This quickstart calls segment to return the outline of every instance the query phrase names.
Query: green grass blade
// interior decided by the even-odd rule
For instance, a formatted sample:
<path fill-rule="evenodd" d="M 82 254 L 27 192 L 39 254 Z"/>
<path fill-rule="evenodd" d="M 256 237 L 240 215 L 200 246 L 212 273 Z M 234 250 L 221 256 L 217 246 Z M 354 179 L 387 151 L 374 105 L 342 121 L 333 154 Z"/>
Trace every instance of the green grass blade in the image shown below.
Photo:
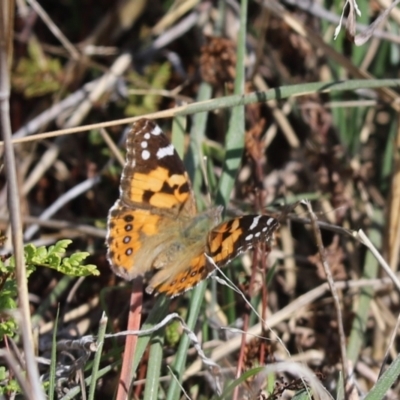
<path fill-rule="evenodd" d="M 241 162 L 245 143 L 245 110 L 244 105 L 238 105 L 232 109 L 228 129 L 225 140 L 225 159 L 216 197 L 216 203 L 227 207 Z M 247 15 L 248 1 L 241 1 L 240 26 L 237 48 L 237 58 L 235 88 L 234 86 L 235 95 L 243 96 L 244 92 L 245 78 L 245 68 L 244 61 L 246 57 L 246 46 L 245 46 L 247 26 Z M 228 304 L 232 305 L 226 312 L 231 323 L 234 318 L 234 293 L 227 288 L 223 288 L 224 294 Z M 230 269 L 227 273 L 229 280 L 233 277 Z"/>
<path fill-rule="evenodd" d="M 230 194 L 233 187 L 236 172 L 239 167 L 244 146 L 244 106 L 239 104 L 232 112 L 229 129 L 226 139 L 226 153 L 225 164 L 216 200 L 217 204 L 227 205 Z M 247 1 L 242 1 L 241 12 L 241 28 L 239 33 L 238 48 L 238 63 L 236 72 L 235 89 L 235 94 L 242 94 L 244 90 L 244 78 L 245 40 L 247 20 Z M 198 314 L 201 308 L 206 284 L 204 281 L 193 293 L 188 321 L 188 325 L 192 330 L 197 320 Z M 189 343 L 188 337 L 184 336 L 181 341 L 174 366 L 174 370 L 179 382 L 186 362 L 187 350 Z M 178 383 L 175 379 L 171 384 L 168 392 L 167 399 L 172 400 L 178 398 L 180 393 L 180 388 Z M 198 146 L 199 142 L 197 141 L 193 144 Z M 239 126 L 239 136 L 237 132 Z M 197 153 L 196 150 L 193 154 Z"/>
<path fill-rule="evenodd" d="M 184 153 L 184 139 L 186 127 L 186 117 L 182 116 L 178 116 L 173 119 L 172 132 L 172 139 L 171 141 L 180 157 L 182 158 Z"/>
<path fill-rule="evenodd" d="M 400 375 L 400 357 L 399 354 L 390 366 L 380 378 L 376 384 L 370 391 L 364 400 L 379 400 L 384 398 L 388 392 L 390 388 L 398 379 Z"/>
<path fill-rule="evenodd" d="M 214 111 L 217 109 L 230 108 L 241 105 L 266 102 L 272 100 L 280 100 L 292 97 L 298 97 L 310 94 L 321 93 L 327 93 L 349 91 L 353 91 L 361 89 L 380 89 L 386 87 L 400 87 L 400 79 L 377 79 L 361 80 L 332 81 L 328 82 L 322 82 L 304 83 L 295 85 L 283 86 L 264 91 L 254 92 L 247 94 L 237 94 L 206 101 L 189 104 L 183 109 L 176 111 L 173 115 L 190 115 L 201 112 Z"/>
<path fill-rule="evenodd" d="M 202 155 L 202 145 L 205 135 L 204 135 L 207 118 L 207 113 L 200 113 L 194 117 L 190 140 L 190 145 L 189 152 L 185 160 L 185 164 L 193 183 L 193 189 L 195 193 L 200 193 L 202 178 L 200 166 Z M 181 378 L 186 364 L 187 352 L 190 342 L 187 336 L 183 335 L 180 342 L 173 366 L 173 372 L 178 379 L 172 379 L 168 390 L 167 397 L 170 400 L 178 398 L 181 390 L 179 384 Z M 206 282 L 203 282 L 193 290 L 191 299 L 187 324 L 190 329 L 194 329 L 202 305 L 207 284 Z M 211 96 L 211 86 L 202 82 L 199 92 L 199 100 L 205 100 Z"/>
<path fill-rule="evenodd" d="M 92 375 L 91 373 L 92 378 L 90 383 L 88 400 L 94 400 L 95 391 L 96 387 L 96 383 L 99 378 L 98 374 L 99 370 L 100 363 L 104 342 L 105 333 L 106 331 L 108 318 L 106 316 L 104 312 L 100 321 L 98 333 L 97 345 L 97 349 L 95 353 L 92 369 Z"/>
<path fill-rule="evenodd" d="M 151 400 L 159 398 L 158 395 L 160 378 L 163 358 L 163 347 L 165 330 L 163 329 L 152 336 L 151 343 L 148 366 L 146 378 L 146 382 L 143 400 Z"/>
<path fill-rule="evenodd" d="M 79 385 L 70 389 L 66 395 L 59 400 L 70 400 L 78 398 L 79 397 L 75 397 L 81 392 L 81 386 Z M 120 364 L 120 361 L 111 364 L 105 367 L 98 371 L 97 378 L 98 379 L 104 376 L 114 369 L 115 369 L 118 364 Z M 90 385 L 91 384 L 92 376 L 89 377 L 84 380 L 86 386 Z"/>
<path fill-rule="evenodd" d="M 215 203 L 227 206 L 234 184 L 237 172 L 240 165 L 244 148 L 245 118 L 245 114 L 244 105 L 239 105 L 233 108 L 229 122 L 229 126 L 225 141 L 226 156 L 222 174 L 220 179 L 218 191 Z M 241 1 L 240 22 L 240 27 L 237 48 L 237 56 L 236 75 L 234 91 L 236 95 L 244 95 L 245 73 L 245 67 L 244 63 L 246 56 L 246 49 L 245 45 L 247 26 L 247 12 L 248 4 L 247 0 Z"/>
<path fill-rule="evenodd" d="M 169 304 L 169 300 L 163 296 L 157 299 L 152 310 L 149 314 L 148 317 L 142 327 L 143 330 L 152 328 L 156 324 L 160 322 L 165 316 L 168 310 Z M 151 336 L 142 336 L 138 338 L 135 355 L 132 367 L 135 372 L 151 338 Z"/>
<path fill-rule="evenodd" d="M 62 294 L 66 292 L 70 286 L 71 282 L 75 281 L 77 278 L 70 276 L 63 276 L 56 285 L 46 299 L 42 300 L 34 315 L 32 318 L 32 325 L 36 327 L 42 317 L 45 313 L 62 295 Z"/>
<path fill-rule="evenodd" d="M 184 159 L 184 163 L 192 182 L 194 193 L 200 193 L 203 177 L 200 167 L 203 155 L 202 145 L 204 141 L 208 114 L 206 111 L 193 115 L 193 122 L 190 134 L 190 143 L 188 151 Z M 212 87 L 207 83 L 203 82 L 200 86 L 198 94 L 198 100 L 208 100 L 212 95 Z"/>
<path fill-rule="evenodd" d="M 57 338 L 58 324 L 59 312 L 59 308 L 58 306 L 54 325 L 54 329 L 52 337 L 51 363 L 50 365 L 49 388 L 48 396 L 49 400 L 54 400 L 55 386 L 56 365 L 57 361 Z"/>
<path fill-rule="evenodd" d="M 181 339 L 172 370 L 177 379 L 172 379 L 167 395 L 167 400 L 174 400 L 180 398 L 180 393 L 181 389 L 179 383 L 181 380 L 185 366 L 187 357 L 187 351 L 190 341 L 187 335 L 183 335 Z M 204 293 L 208 282 L 203 281 L 200 285 L 198 285 L 192 293 L 192 295 L 188 317 L 186 322 L 188 327 L 193 330 L 198 320 L 198 316 L 201 309 L 204 298 Z"/>
<path fill-rule="evenodd" d="M 221 398 L 221 400 L 227 399 L 231 399 L 234 389 L 251 378 L 254 377 L 265 369 L 262 365 L 261 367 L 256 367 L 249 370 L 243 373 L 242 374 L 238 379 L 236 379 L 227 386 L 224 391 L 220 398 Z"/>
<path fill-rule="evenodd" d="M 371 301 L 374 296 L 374 288 L 366 286 L 361 292 L 357 310 L 356 311 L 348 345 L 348 358 L 354 365 L 358 358 L 360 350 L 363 345 Z M 382 232 L 377 228 L 383 225 L 383 218 L 382 211 L 375 209 L 374 215 L 371 222 L 372 228 L 368 231 L 368 236 L 376 248 L 381 248 L 382 240 Z M 377 277 L 379 269 L 378 261 L 375 258 L 371 252 L 368 252 L 365 259 L 364 271 L 361 279 L 373 279 Z"/>
<path fill-rule="evenodd" d="M 310 400 L 314 397 L 311 396 L 311 392 L 304 389 L 298 392 L 293 396 L 292 400 Z"/>

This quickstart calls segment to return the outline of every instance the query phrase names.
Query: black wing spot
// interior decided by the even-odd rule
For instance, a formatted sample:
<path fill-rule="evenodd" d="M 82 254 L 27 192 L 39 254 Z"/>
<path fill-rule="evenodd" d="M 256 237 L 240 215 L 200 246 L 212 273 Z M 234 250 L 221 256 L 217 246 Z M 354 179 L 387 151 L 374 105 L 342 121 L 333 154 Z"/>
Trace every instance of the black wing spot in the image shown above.
<path fill-rule="evenodd" d="M 190 191 L 189 184 L 186 182 L 180 186 L 179 189 L 179 194 L 186 193 L 188 193 Z"/>
<path fill-rule="evenodd" d="M 143 192 L 142 199 L 144 202 L 149 203 L 153 195 L 155 194 L 154 191 L 148 190 L 144 190 Z"/>
<path fill-rule="evenodd" d="M 126 224 L 124 228 L 126 232 L 128 232 L 132 230 L 133 228 L 132 224 Z"/>
<path fill-rule="evenodd" d="M 174 194 L 174 188 L 170 186 L 167 182 L 164 182 L 162 187 L 160 191 L 163 193 L 172 194 Z"/>
<path fill-rule="evenodd" d="M 124 221 L 128 223 L 133 221 L 134 220 L 134 216 L 130 215 L 126 215 L 125 217 L 124 215 Z"/>

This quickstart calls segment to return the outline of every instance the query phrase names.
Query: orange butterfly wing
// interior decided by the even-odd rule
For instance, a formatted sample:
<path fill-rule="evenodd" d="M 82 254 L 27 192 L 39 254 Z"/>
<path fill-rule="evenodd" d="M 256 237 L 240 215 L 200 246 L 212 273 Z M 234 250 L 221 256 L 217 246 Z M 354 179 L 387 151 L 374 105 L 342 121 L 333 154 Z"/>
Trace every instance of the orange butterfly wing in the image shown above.
<path fill-rule="evenodd" d="M 150 281 L 146 290 L 150 293 L 163 293 L 171 297 L 176 296 L 195 286 L 211 274 L 216 265 L 221 268 L 241 253 L 261 242 L 269 243 L 273 233 L 279 224 L 274 218 L 258 215 L 240 217 L 218 224 L 222 208 L 218 207 L 207 211 L 201 214 L 197 213 L 189 179 L 182 162 L 175 150 L 161 130 L 153 121 L 142 119 L 135 123 L 127 138 L 127 148 L 126 161 L 121 177 L 120 196 L 109 212 L 107 241 L 108 249 L 107 256 L 114 272 L 125 279 L 130 280 L 137 276 L 150 276 Z"/>

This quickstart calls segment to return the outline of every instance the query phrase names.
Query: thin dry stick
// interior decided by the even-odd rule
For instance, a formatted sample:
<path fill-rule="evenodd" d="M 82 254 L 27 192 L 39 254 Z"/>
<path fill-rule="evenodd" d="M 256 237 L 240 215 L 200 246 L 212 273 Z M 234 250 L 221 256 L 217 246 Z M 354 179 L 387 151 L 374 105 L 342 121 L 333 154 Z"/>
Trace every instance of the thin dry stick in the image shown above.
<path fill-rule="evenodd" d="M 80 105 L 65 124 L 68 127 L 78 126 L 90 110 L 92 105 L 105 91 L 111 89 L 119 76 L 123 73 L 130 64 L 131 56 L 122 55 L 116 60 L 107 73 L 103 75 L 103 78 L 99 81 L 98 85 L 94 86 L 87 97 Z M 60 150 L 59 146 L 54 145 L 46 152 L 42 158 L 42 162 L 37 165 L 34 170 L 35 174 L 30 174 L 29 178 L 28 178 L 30 186 L 34 185 L 41 175 L 54 161 L 57 157 Z M 43 160 L 48 160 L 48 162 L 43 162 Z"/>
<path fill-rule="evenodd" d="M 6 362 L 9 368 L 13 372 L 14 376 L 18 382 L 22 391 L 26 397 L 27 398 L 29 398 L 29 394 L 31 394 L 31 391 L 23 372 L 21 370 L 21 366 L 11 352 L 3 349 L 0 349 L 0 358 L 3 358 Z"/>
<path fill-rule="evenodd" d="M 100 181 L 100 177 L 101 176 L 97 175 L 92 178 L 88 178 L 88 179 L 76 185 L 76 186 L 69 190 L 61 196 L 49 207 L 40 215 L 39 219 L 48 219 L 52 216 L 62 207 L 73 199 L 84 193 L 96 185 Z M 24 236 L 27 241 L 30 240 L 39 229 L 39 225 L 31 225 L 26 231 Z"/>
<path fill-rule="evenodd" d="M 400 0 L 395 0 L 395 1 L 375 19 L 373 23 L 368 26 L 365 30 L 354 37 L 354 43 L 358 46 L 360 46 L 366 43 L 373 35 L 375 31 L 378 27 L 382 27 L 384 25 L 385 19 L 387 19 L 392 10 L 397 6 L 400 1 Z"/>
<path fill-rule="evenodd" d="M 308 0 L 284 0 L 285 4 L 294 6 L 299 9 L 304 11 L 312 16 L 316 16 L 318 20 L 323 20 L 333 24 L 338 24 L 340 21 L 340 17 L 335 13 L 328 10 L 324 8 L 322 4 L 318 4 L 317 2 L 312 2 L 312 3 Z M 396 43 L 400 43 L 400 39 L 398 35 L 390 32 L 378 29 L 373 32 L 373 37 L 382 39 Z M 360 23 L 356 23 L 356 30 L 360 32 L 364 31 L 368 26 Z M 381 6 L 388 7 L 391 0 L 378 0 L 378 2 Z M 396 9 L 392 11 L 391 17 L 393 17 Z M 343 18 L 343 22 L 346 24 L 347 18 Z"/>
<path fill-rule="evenodd" d="M 19 129 L 13 134 L 13 139 L 23 138 L 35 134 L 57 118 L 58 116 L 63 114 L 70 109 L 75 108 L 77 104 L 81 103 L 86 97 L 93 87 L 97 85 L 100 79 L 96 79 L 86 84 L 81 88 L 36 116 Z"/>
<path fill-rule="evenodd" d="M 236 368 L 235 377 L 237 379 L 239 379 L 241 375 L 242 371 L 244 367 L 244 362 L 246 347 L 246 333 L 249 327 L 249 313 L 246 313 L 243 317 L 243 330 L 244 332 L 242 336 L 242 340 L 240 348 L 238 360 Z M 239 386 L 236 386 L 233 393 L 232 398 L 232 399 L 237 400 L 239 395 Z"/>
<path fill-rule="evenodd" d="M 278 126 L 281 130 L 289 144 L 293 148 L 300 148 L 300 141 L 294 129 L 288 120 L 287 116 L 292 110 L 290 99 L 283 104 L 282 104 L 276 100 L 272 100 L 269 104 L 270 109 L 273 115 L 273 123 L 268 129 L 269 132 L 273 126 Z M 267 85 L 264 80 L 260 74 L 256 74 L 254 78 L 254 82 L 258 90 L 262 91 L 266 91 L 270 89 Z M 272 135 L 267 133 L 268 141 L 264 140 L 264 144 L 267 145 L 270 143 L 270 136 Z"/>
<path fill-rule="evenodd" d="M 329 287 L 328 283 L 324 283 L 319 286 L 300 296 L 283 308 L 270 316 L 267 321 L 269 329 L 273 332 L 272 328 L 283 321 L 300 312 L 305 307 L 307 307 L 320 297 L 324 295 L 329 291 Z M 367 286 L 372 287 L 376 290 L 381 290 L 391 284 L 391 280 L 387 277 L 379 279 L 363 279 L 355 281 L 346 281 L 336 282 L 336 287 L 343 290 L 348 289 L 359 289 Z M 214 349 L 211 354 L 210 358 L 216 362 L 238 350 L 242 340 L 241 336 L 237 336 L 225 342 L 220 346 Z M 202 364 L 199 359 L 190 366 L 185 371 L 183 378 L 185 380 L 191 376 L 197 374 L 201 369 Z M 262 334 L 262 323 L 257 323 L 248 330 L 246 340 L 250 341 L 254 335 L 259 336 Z M 232 328 L 228 329 L 233 332 Z M 276 340 L 280 340 L 277 336 Z"/>
<path fill-rule="evenodd" d="M 394 162 L 388 202 L 389 208 L 388 206 L 385 240 L 387 248 L 386 252 L 390 266 L 394 272 L 397 268 L 399 259 L 400 239 L 400 214 L 398 211 L 400 207 L 400 156 L 398 151 L 394 151 L 393 156 Z M 395 143 L 393 145 L 395 149 L 400 149 L 400 113 L 397 116 L 397 130 Z"/>
<path fill-rule="evenodd" d="M 131 54 L 123 53 L 116 59 L 109 69 L 108 72 L 103 75 L 96 86 L 91 91 L 83 102 L 79 106 L 71 116 L 65 125 L 68 127 L 74 127 L 79 126 L 92 108 L 93 104 L 96 103 L 103 94 L 113 89 L 120 76 L 124 74 L 131 64 L 132 58 Z"/>
<path fill-rule="evenodd" d="M 189 0 L 175 4 L 179 4 L 175 8 L 171 8 L 170 11 L 165 14 L 157 24 L 153 27 L 152 32 L 153 35 L 160 35 L 175 25 L 181 18 L 183 16 L 189 12 L 192 9 L 197 6 L 198 0 Z"/>
<path fill-rule="evenodd" d="M 379 252 L 375 247 L 371 241 L 365 234 L 361 228 L 354 236 L 370 250 L 379 263 L 383 269 L 391 279 L 397 290 L 400 292 L 400 281 L 396 275 Z"/>
<path fill-rule="evenodd" d="M 82 193 L 85 192 L 95 185 L 100 181 L 100 172 L 98 175 L 88 179 L 85 181 L 78 184 L 56 200 L 53 204 L 49 207 L 40 215 L 39 219 L 44 220 L 50 218 L 56 212 L 65 204 Z M 109 146 L 113 153 L 122 164 L 124 163 L 120 154 L 115 145 L 110 138 L 103 129 L 101 132 L 104 139 Z M 38 231 L 40 225 L 36 224 L 28 228 L 25 233 L 25 239 L 28 240 Z M 104 170 L 105 166 L 101 169 Z"/>
<path fill-rule="evenodd" d="M 25 197 L 40 180 L 45 174 L 48 169 L 54 166 L 58 157 L 59 153 L 59 146 L 55 144 L 50 144 L 49 148 L 46 152 L 35 164 L 33 168 L 32 173 L 31 171 L 23 184 L 22 193 Z"/>
<path fill-rule="evenodd" d="M 390 354 L 390 350 L 393 345 L 395 340 L 397 337 L 397 333 L 399 329 L 400 325 L 400 315 L 398 315 L 397 321 L 395 326 L 392 332 L 392 335 L 391 335 L 389 344 L 383 360 L 381 366 L 378 377 L 381 377 L 384 371 L 384 368 L 388 359 Z"/>
<path fill-rule="evenodd" d="M 345 397 L 347 398 L 346 389 L 349 377 L 348 368 L 348 362 L 346 350 L 346 338 L 343 325 L 343 319 L 340 306 L 340 302 L 336 286 L 332 276 L 329 264 L 326 258 L 325 249 L 323 245 L 321 233 L 317 223 L 317 219 L 312 209 L 310 202 L 306 201 L 305 203 L 308 209 L 309 214 L 316 242 L 321 259 L 322 264 L 324 268 L 328 283 L 331 291 L 335 306 L 338 326 L 338 331 L 340 340 L 340 344 L 342 367 L 342 371 L 344 379 L 344 389 Z"/>
<path fill-rule="evenodd" d="M 107 334 L 103 337 L 106 339 L 133 335 L 138 337 L 149 336 L 153 334 L 162 328 L 168 325 L 171 321 L 175 320 L 179 321 L 183 331 L 188 337 L 191 343 L 198 354 L 201 361 L 213 374 L 216 379 L 218 390 L 219 392 L 221 388 L 218 380 L 220 376 L 221 367 L 206 356 L 196 335 L 187 325 L 181 316 L 176 313 L 172 313 L 164 317 L 163 320 L 147 329 L 123 331 L 115 334 Z M 66 348 L 80 349 L 86 351 L 97 351 L 97 337 L 92 335 L 85 335 L 78 339 L 70 340 L 62 340 L 57 343 L 58 349 L 68 349 Z"/>
<path fill-rule="evenodd" d="M 73 59 L 78 60 L 80 57 L 80 55 L 71 42 L 68 40 L 55 23 L 54 23 L 46 12 L 36 0 L 27 0 L 36 12 L 54 35 L 57 38 L 70 54 Z"/>
<path fill-rule="evenodd" d="M 229 279 L 219 267 L 214 264 L 214 269 L 221 275 L 223 279 L 222 279 L 216 275 L 212 275 L 211 278 L 215 280 L 219 283 L 228 287 L 235 292 L 240 295 L 249 309 L 254 312 L 254 313 L 260 320 L 260 324 L 263 323 L 263 329 L 269 329 L 274 338 L 280 343 L 289 356 L 290 352 L 289 351 L 279 337 L 271 328 L 267 322 L 258 312 L 252 305 L 250 301 L 246 297 L 244 293 L 237 287 Z M 245 340 L 247 341 L 246 335 L 247 331 L 241 330 Z M 211 264 L 214 261 L 207 255 L 205 255 L 207 259 Z"/>
<path fill-rule="evenodd" d="M 106 234 L 106 230 L 101 228 L 97 228 L 93 226 L 89 225 L 79 224 L 63 220 L 41 220 L 40 218 L 28 216 L 23 216 L 22 219 L 23 223 L 28 224 L 36 224 L 42 227 L 50 228 L 54 229 L 63 230 L 69 233 L 71 232 L 75 232 L 99 238 L 105 238 Z M 8 223 L 10 218 L 5 218 L 4 216 L 0 216 L 0 223 Z"/>
<path fill-rule="evenodd" d="M 169 118 L 181 115 L 190 115 L 196 113 L 200 108 L 202 113 L 209 110 L 215 110 L 215 100 L 204 100 L 192 104 L 180 106 L 170 109 L 146 114 L 136 117 L 131 117 L 100 123 L 78 126 L 72 128 L 68 128 L 60 130 L 47 132 L 33 137 L 23 137 L 13 140 L 13 144 L 41 140 L 59 136 L 65 134 L 71 134 L 101 128 L 132 123 L 141 118 L 155 119 L 162 118 Z M 224 97 L 224 103 L 218 105 L 217 108 L 222 109 L 236 106 L 237 105 L 246 105 L 256 102 L 269 102 L 277 93 L 274 88 L 265 93 L 253 92 L 242 96 L 235 95 Z M 342 85 L 348 86 L 348 83 L 332 82 L 317 90 L 321 93 L 329 92 L 333 90 L 339 90 Z M 299 97 L 309 93 L 314 93 L 315 89 L 309 89 L 307 88 L 290 96 L 293 97 Z M 387 80 L 381 80 L 380 84 L 383 89 L 387 86 L 393 86 L 397 80 L 390 80 L 390 84 Z M 358 84 L 362 86 L 366 82 L 353 80 L 351 84 Z M 390 104 L 393 108 L 397 106 L 397 102 L 393 100 Z M 0 141 L 0 152 L 4 143 Z M 386 88 L 388 93 L 391 95 L 392 91 Z"/>
<path fill-rule="evenodd" d="M 85 116 L 87 111 L 91 109 L 86 107 L 85 102 L 88 96 L 94 96 L 93 91 L 97 88 L 104 87 L 105 78 L 107 73 L 100 78 L 86 84 L 80 89 L 65 99 L 54 105 L 49 109 L 37 116 L 14 134 L 14 139 L 22 138 L 36 132 L 53 120 L 68 108 L 76 108 L 77 104 L 83 103 L 85 111 L 79 110 L 79 117 L 72 118 L 78 126 L 80 120 Z M 152 42 L 151 47 L 143 51 L 158 51 L 173 41 L 182 36 L 182 34 L 192 27 L 197 24 L 199 17 L 199 13 L 194 12 L 173 26 L 170 30 L 165 32 L 158 38 Z M 124 74 L 124 70 L 118 72 L 116 65 L 123 66 L 124 60 L 121 64 L 121 58 L 120 56 L 110 68 L 115 70 L 120 75 Z M 97 37 L 100 32 L 96 31 L 95 35 L 84 42 L 88 42 L 96 41 Z M 165 116 L 173 116 L 173 114 L 169 114 Z M 101 30 L 104 26 L 103 24 L 100 28 Z M 125 123 L 134 122 L 132 120 Z M 101 95 L 101 92 L 95 96 Z M 105 127 L 111 125 L 103 125 Z M 122 59 L 125 60 L 125 55 Z M 189 102 L 188 98 L 186 101 Z"/>
<path fill-rule="evenodd" d="M 190 396 L 187 394 L 184 388 L 175 374 L 172 368 L 168 365 L 167 365 L 169 372 L 172 377 L 177 383 L 186 399 L 191 400 Z"/>
<path fill-rule="evenodd" d="M 362 229 L 355 231 L 347 229 L 321 221 L 315 221 L 315 223 L 321 228 L 340 234 L 346 234 L 357 240 L 368 248 L 372 253 L 377 260 L 380 265 L 389 276 L 391 279 L 396 289 L 400 292 L 400 280 L 392 270 L 385 260 L 369 239 L 365 234 Z M 308 219 L 301 218 L 289 216 L 290 220 L 299 222 L 304 223 L 313 223 Z"/>
<path fill-rule="evenodd" d="M 104 128 L 99 129 L 100 134 L 112 153 L 112 154 L 117 160 L 119 164 L 123 167 L 125 163 L 125 160 L 120 151 L 108 133 Z"/>
<path fill-rule="evenodd" d="M 374 77 L 365 71 L 361 70 L 350 61 L 350 60 L 327 44 L 320 35 L 316 35 L 312 29 L 297 19 L 291 14 L 285 10 L 281 4 L 275 0 L 267 2 L 263 2 L 263 6 L 268 8 L 272 14 L 280 18 L 294 31 L 303 37 L 306 37 L 311 44 L 316 48 L 323 51 L 330 59 L 335 61 L 346 69 L 357 79 L 371 79 Z M 399 111 L 400 109 L 400 105 L 397 100 L 399 95 L 392 89 L 382 87 L 381 89 L 377 89 L 377 93 L 386 101 L 387 101 L 394 110 Z"/>
<path fill-rule="evenodd" d="M 32 329 L 31 325 L 28 293 L 26 272 L 23 255 L 24 255 L 20 206 L 16 172 L 16 166 L 13 148 L 11 138 L 11 127 L 9 111 L 10 86 L 8 62 L 9 54 L 7 54 L 8 46 L 8 39 L 12 33 L 13 29 L 12 25 L 13 17 L 12 13 L 13 7 L 12 2 L 2 2 L 0 5 L 0 114 L 0 121 L 2 134 L 4 142 L 6 174 L 8 189 L 8 206 L 10 211 L 11 231 L 15 262 L 18 291 L 22 338 L 26 361 L 28 379 L 31 386 L 31 399 L 44 399 L 44 394 L 39 379 L 38 371 L 32 344 L 33 344 Z"/>

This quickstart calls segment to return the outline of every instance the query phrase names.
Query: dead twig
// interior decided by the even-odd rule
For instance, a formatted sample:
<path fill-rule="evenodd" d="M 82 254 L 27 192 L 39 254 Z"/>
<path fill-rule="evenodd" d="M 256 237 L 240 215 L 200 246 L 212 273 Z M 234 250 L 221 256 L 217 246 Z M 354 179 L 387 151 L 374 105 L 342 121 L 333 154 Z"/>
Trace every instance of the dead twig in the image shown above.
<path fill-rule="evenodd" d="M 315 239 L 322 263 L 332 295 L 334 302 L 336 312 L 340 342 L 341 357 L 342 365 L 342 371 L 344 379 L 344 389 L 345 397 L 348 398 L 348 390 L 349 378 L 352 372 L 348 371 L 349 366 L 347 357 L 346 346 L 346 338 L 343 325 L 343 318 L 341 310 L 339 297 L 337 289 L 335 285 L 328 261 L 327 260 L 320 230 L 317 223 L 316 224 L 317 219 L 312 209 L 310 202 L 306 201 L 305 203 L 307 207 L 313 230 Z M 349 391 L 352 391 L 351 387 Z"/>

